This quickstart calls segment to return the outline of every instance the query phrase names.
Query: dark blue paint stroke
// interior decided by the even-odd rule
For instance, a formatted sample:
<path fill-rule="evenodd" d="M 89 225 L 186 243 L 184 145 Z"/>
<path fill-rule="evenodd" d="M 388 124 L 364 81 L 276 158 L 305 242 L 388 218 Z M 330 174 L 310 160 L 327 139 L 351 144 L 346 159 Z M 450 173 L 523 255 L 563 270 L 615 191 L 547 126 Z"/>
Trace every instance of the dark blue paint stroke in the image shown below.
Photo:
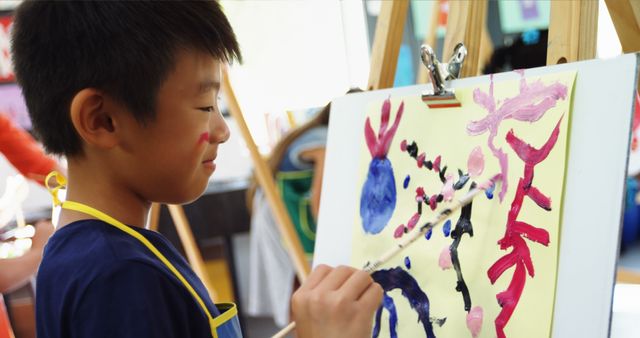
<path fill-rule="evenodd" d="M 461 190 L 466 184 L 469 180 L 470 178 L 469 174 L 465 174 L 460 170 L 458 170 L 459 179 L 453 186 L 454 190 Z"/>
<path fill-rule="evenodd" d="M 372 158 L 367 177 L 362 189 L 360 205 L 360 214 L 365 233 L 374 234 L 380 233 L 384 229 L 392 215 L 396 204 L 396 189 L 394 175 L 391 163 L 387 158 Z"/>
<path fill-rule="evenodd" d="M 385 293 L 383 295 L 383 301 L 382 305 L 378 309 L 375 316 L 375 324 L 373 330 L 372 337 L 378 337 L 380 329 L 381 316 L 383 308 L 389 312 L 389 322 L 390 338 L 397 338 L 397 313 L 393 299 Z"/>
<path fill-rule="evenodd" d="M 443 232 L 445 237 L 448 237 L 450 235 L 451 229 L 451 220 L 448 220 L 444 223 L 443 228 Z"/>
<path fill-rule="evenodd" d="M 422 290 L 414 278 L 406 271 L 399 267 L 386 270 L 379 270 L 372 273 L 372 277 L 383 289 L 385 293 L 395 289 L 400 289 L 402 294 L 408 301 L 410 306 L 418 315 L 418 321 L 422 323 L 423 327 L 428 338 L 435 338 L 429 313 L 430 309 L 430 305 L 428 297 Z M 376 315 L 374 328 L 378 326 L 378 331 L 374 331 L 373 338 L 376 338 L 379 332 L 380 316 Z M 398 323 L 392 323 L 390 317 L 390 327 Z M 383 301 L 383 307 L 385 305 Z"/>
<path fill-rule="evenodd" d="M 432 234 L 432 229 L 433 228 L 429 229 L 425 235 L 425 237 L 428 241 L 431 238 Z"/>
<path fill-rule="evenodd" d="M 494 184 L 489 187 L 489 188 L 485 190 L 485 194 L 488 199 L 492 199 L 494 196 L 495 184 Z"/>
<path fill-rule="evenodd" d="M 404 180 L 403 184 L 403 188 L 406 189 L 407 189 L 410 181 L 410 175 L 407 175 Z"/>
<path fill-rule="evenodd" d="M 404 260 L 405 267 L 408 269 L 411 269 L 411 261 L 409 257 L 407 255 Z"/>

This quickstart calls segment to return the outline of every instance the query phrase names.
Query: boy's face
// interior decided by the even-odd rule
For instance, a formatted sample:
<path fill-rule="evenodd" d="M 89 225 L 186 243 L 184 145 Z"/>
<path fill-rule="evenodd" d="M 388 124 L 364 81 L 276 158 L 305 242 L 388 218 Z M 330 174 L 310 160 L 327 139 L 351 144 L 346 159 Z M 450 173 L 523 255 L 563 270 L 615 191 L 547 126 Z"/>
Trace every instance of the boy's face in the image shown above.
<path fill-rule="evenodd" d="M 158 91 L 155 120 L 137 128 L 128 128 L 128 132 L 121 147 L 125 154 L 121 174 L 136 193 L 146 200 L 173 204 L 184 203 L 196 199 L 205 189 L 210 176 L 215 170 L 215 161 L 219 144 L 225 142 L 229 136 L 229 130 L 217 107 L 217 98 L 219 93 L 221 78 L 221 63 L 209 54 L 190 51 L 177 52 L 175 67 Z"/>

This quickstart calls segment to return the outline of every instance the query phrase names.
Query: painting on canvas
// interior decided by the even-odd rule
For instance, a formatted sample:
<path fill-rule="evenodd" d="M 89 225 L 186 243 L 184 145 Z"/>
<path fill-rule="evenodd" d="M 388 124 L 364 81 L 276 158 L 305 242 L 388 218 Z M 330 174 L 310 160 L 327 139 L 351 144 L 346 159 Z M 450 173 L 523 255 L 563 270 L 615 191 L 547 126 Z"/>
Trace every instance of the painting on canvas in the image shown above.
<path fill-rule="evenodd" d="M 462 106 L 454 108 L 429 109 L 419 96 L 390 97 L 382 102 L 371 102 L 361 134 L 360 170 L 356 184 L 360 192 L 360 207 L 354 215 L 351 264 L 359 268 L 379 256 L 407 234 L 418 229 L 449 204 L 480 183 L 498 174 L 504 180 L 460 211 L 453 213 L 444 224 L 427 233 L 423 241 L 419 241 L 373 273 L 374 279 L 382 285 L 385 292 L 383 303 L 375 315 L 373 337 L 519 337 L 518 333 L 527 332 L 528 337 L 548 337 L 551 331 L 558 259 L 559 238 L 571 108 L 571 101 L 575 71 L 538 77 L 526 77 L 521 72 L 519 80 L 495 82 L 491 79 L 485 86 L 455 89 Z"/>

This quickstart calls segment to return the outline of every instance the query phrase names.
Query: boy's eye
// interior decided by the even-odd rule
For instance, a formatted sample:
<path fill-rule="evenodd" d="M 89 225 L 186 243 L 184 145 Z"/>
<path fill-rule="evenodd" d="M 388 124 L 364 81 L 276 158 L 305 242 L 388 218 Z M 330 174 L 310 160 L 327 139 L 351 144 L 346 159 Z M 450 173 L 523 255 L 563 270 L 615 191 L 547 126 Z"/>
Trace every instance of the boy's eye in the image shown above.
<path fill-rule="evenodd" d="M 204 112 L 206 112 L 210 113 L 215 111 L 215 107 L 213 106 L 209 106 L 205 107 L 202 107 L 196 108 Z"/>

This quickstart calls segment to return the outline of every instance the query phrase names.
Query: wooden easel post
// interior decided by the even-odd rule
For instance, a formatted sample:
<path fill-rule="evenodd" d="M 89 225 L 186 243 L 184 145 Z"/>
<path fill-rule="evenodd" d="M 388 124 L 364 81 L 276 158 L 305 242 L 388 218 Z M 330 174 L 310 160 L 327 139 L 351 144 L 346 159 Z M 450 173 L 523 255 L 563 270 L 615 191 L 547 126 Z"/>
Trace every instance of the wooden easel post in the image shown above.
<path fill-rule="evenodd" d="M 440 12 L 440 0 L 432 0 L 432 9 L 431 21 L 429 25 L 429 29 L 426 33 L 423 43 L 432 47 L 434 51 L 437 51 L 437 38 L 438 20 Z M 416 84 L 423 84 L 427 83 L 429 78 L 427 68 L 419 64 L 418 69 L 418 74 L 416 80 Z"/>
<path fill-rule="evenodd" d="M 408 1 L 400 1 L 386 1 L 382 2 L 372 49 L 371 64 L 371 71 L 369 75 L 369 90 L 392 88 L 397 66 L 405 19 L 408 13 Z M 449 2 L 450 8 L 447 23 L 447 33 L 443 47 L 444 54 L 453 53 L 453 47 L 459 42 L 464 41 L 467 51 L 467 57 L 462 68 L 462 76 L 476 76 L 480 70 L 480 49 L 482 38 L 482 34 L 486 21 L 488 0 L 457 0 Z"/>
<path fill-rule="evenodd" d="M 443 62 L 446 62 L 449 54 L 452 53 L 457 43 L 464 42 L 468 53 L 463 65 L 462 70 L 461 77 L 468 77 L 480 75 L 481 65 L 481 48 L 483 37 L 483 33 L 486 29 L 486 21 L 488 4 L 487 0 L 458 0 L 449 2 L 450 9 L 448 17 L 447 27 L 443 50 Z"/>
<path fill-rule="evenodd" d="M 609 12 L 621 44 L 623 52 L 626 53 L 635 52 L 640 50 L 640 2 L 629 0 L 605 0 Z"/>
<path fill-rule="evenodd" d="M 596 54 L 596 42 L 598 18 L 598 2 L 590 0 L 574 0 L 570 1 L 551 1 L 548 45 L 547 52 L 547 65 L 552 65 L 561 63 L 572 62 L 595 58 Z"/>
<path fill-rule="evenodd" d="M 474 1 L 449 1 L 450 7 L 447 23 L 447 31 L 445 38 L 443 49 L 442 61 L 446 62 L 456 44 L 462 41 L 467 48 L 468 54 L 463 67 L 461 77 L 479 75 L 485 62 L 491 57 L 493 47 L 486 23 L 488 4 L 486 0 Z M 437 50 L 437 23 L 440 6 L 438 0 L 433 0 L 433 11 L 429 31 L 424 43 L 429 45 L 435 50 Z M 423 84 L 428 82 L 428 75 L 425 67 L 420 66 L 416 83 Z"/>
<path fill-rule="evenodd" d="M 239 104 L 232 89 L 227 70 L 223 70 L 223 78 L 222 89 L 227 101 L 230 113 L 235 120 L 250 152 L 258 182 L 264 192 L 273 213 L 281 235 L 286 245 L 286 248 L 293 262 L 298 279 L 303 284 L 310 272 L 310 267 L 305 256 L 303 249 L 290 217 L 284 205 L 281 197 L 276 187 L 273 174 L 265 161 L 260 154 L 242 114 Z"/>
<path fill-rule="evenodd" d="M 204 261 L 194 238 L 192 230 L 184 211 L 183 207 L 179 205 L 167 205 L 173 222 L 175 226 L 189 263 L 209 293 L 210 296 L 214 301 L 218 299 L 218 295 L 206 271 Z M 150 210 L 149 227 L 150 230 L 157 231 L 161 204 L 153 203 Z"/>
<path fill-rule="evenodd" d="M 605 0 L 609 12 L 613 23 L 620 41 L 623 53 L 628 53 L 640 51 L 640 2 L 632 0 Z"/>
<path fill-rule="evenodd" d="M 370 71 L 368 85 L 368 90 L 373 90 L 392 87 L 394 82 L 397 63 L 401 43 L 407 14 L 409 6 L 408 0 L 396 0 L 394 1 L 382 1 L 380 13 L 377 18 L 376 29 L 372 46 Z"/>

